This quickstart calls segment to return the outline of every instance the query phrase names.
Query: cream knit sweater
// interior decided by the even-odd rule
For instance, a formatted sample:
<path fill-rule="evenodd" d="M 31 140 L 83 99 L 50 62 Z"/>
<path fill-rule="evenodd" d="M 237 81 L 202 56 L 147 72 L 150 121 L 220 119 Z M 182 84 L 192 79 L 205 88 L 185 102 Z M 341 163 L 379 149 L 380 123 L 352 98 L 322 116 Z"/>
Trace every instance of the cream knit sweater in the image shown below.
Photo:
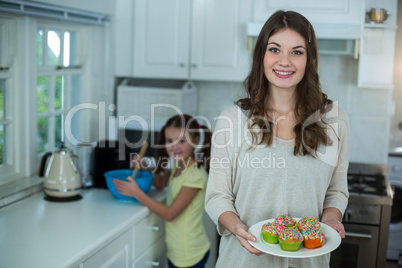
<path fill-rule="evenodd" d="M 324 208 L 331 207 L 337 208 L 343 213 L 346 208 L 348 200 L 347 180 L 346 176 L 349 158 L 349 128 L 347 115 L 340 107 L 336 106 L 324 116 L 327 132 L 333 143 L 332 146 L 320 146 L 318 153 L 319 157 L 293 155 L 294 145 L 294 140 L 282 140 L 274 137 L 274 143 L 269 147 L 262 146 L 249 150 L 251 143 L 251 135 L 247 127 L 247 117 L 238 106 L 233 106 L 224 111 L 217 120 L 216 128 L 214 132 L 211 157 L 211 165 L 207 188 L 205 209 L 217 226 L 218 232 L 222 235 L 218 259 L 216 267 L 301 267 L 316 268 L 329 267 L 329 254 L 313 258 L 296 259 L 278 257 L 266 254 L 255 256 L 242 247 L 235 237 L 226 229 L 218 223 L 218 218 L 223 212 L 231 211 L 237 214 L 245 225 L 249 227 L 262 220 L 273 218 L 279 215 L 287 213 L 294 217 L 310 216 L 320 218 Z"/>

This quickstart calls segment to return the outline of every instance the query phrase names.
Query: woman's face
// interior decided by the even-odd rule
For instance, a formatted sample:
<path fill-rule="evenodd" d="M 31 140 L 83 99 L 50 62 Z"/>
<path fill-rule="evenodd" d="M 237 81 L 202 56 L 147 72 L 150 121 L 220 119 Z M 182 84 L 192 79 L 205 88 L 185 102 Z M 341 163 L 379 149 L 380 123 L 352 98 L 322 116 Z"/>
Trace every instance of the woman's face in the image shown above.
<path fill-rule="evenodd" d="M 174 161 L 185 161 L 192 157 L 193 157 L 193 153 L 195 144 L 191 140 L 190 136 L 187 130 L 181 128 L 173 127 L 167 127 L 165 130 L 166 146 L 166 150 L 169 156 L 173 158 Z"/>
<path fill-rule="evenodd" d="M 288 28 L 280 30 L 269 38 L 266 52 L 264 58 L 264 72 L 266 77 L 270 83 L 271 87 L 291 89 L 295 89 L 297 85 L 302 79 L 304 77 L 307 60 L 307 48 L 303 37 L 295 31 Z"/>

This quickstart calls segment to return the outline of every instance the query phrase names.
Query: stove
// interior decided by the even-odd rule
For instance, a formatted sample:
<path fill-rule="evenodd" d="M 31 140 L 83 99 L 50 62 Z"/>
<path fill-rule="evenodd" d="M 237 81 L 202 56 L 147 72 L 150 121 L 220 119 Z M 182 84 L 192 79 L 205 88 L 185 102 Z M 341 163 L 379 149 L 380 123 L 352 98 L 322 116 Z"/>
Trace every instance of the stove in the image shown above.
<path fill-rule="evenodd" d="M 331 254 L 331 263 L 330 267 L 371 268 L 369 267 L 378 268 L 385 267 L 386 263 L 387 248 L 392 202 L 392 192 L 390 183 L 388 178 L 386 165 L 375 165 L 355 163 L 350 163 L 347 176 L 348 181 L 349 199 L 348 205 L 343 218 L 343 222 L 346 232 L 346 237 L 342 242 L 341 246 Z"/>

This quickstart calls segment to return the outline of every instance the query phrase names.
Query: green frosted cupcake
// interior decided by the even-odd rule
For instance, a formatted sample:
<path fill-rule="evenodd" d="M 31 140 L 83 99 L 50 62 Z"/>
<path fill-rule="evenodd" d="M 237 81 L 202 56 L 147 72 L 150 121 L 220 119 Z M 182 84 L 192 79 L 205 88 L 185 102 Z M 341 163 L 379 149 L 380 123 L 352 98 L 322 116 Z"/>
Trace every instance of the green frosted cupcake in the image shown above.
<path fill-rule="evenodd" d="M 277 244 L 278 242 L 278 236 L 279 232 L 285 229 L 285 227 L 283 225 L 272 222 L 267 222 L 269 223 L 266 223 L 262 226 L 261 231 L 263 239 L 265 242 L 273 244 Z"/>
<path fill-rule="evenodd" d="M 297 251 L 300 247 L 301 243 L 302 245 L 303 238 L 302 234 L 296 229 L 286 229 L 282 231 L 281 231 L 278 236 L 280 247 L 282 250 L 287 251 Z"/>

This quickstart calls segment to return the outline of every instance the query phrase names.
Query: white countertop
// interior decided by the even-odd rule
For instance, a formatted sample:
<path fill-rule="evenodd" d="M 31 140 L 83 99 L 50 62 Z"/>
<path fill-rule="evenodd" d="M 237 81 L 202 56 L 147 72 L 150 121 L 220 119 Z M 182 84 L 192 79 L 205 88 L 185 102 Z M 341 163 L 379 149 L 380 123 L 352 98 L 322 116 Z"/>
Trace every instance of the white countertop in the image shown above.
<path fill-rule="evenodd" d="M 81 262 L 90 254 L 94 253 L 115 237 L 149 214 L 149 209 L 139 203 L 124 203 L 114 198 L 107 189 L 90 189 L 82 192 L 82 200 L 67 202 L 52 202 L 44 200 L 44 193 L 35 195 L 16 203 L 0 209 L 0 267 L 24 268 L 29 267 L 51 268 L 75 266 Z M 166 193 L 152 188 L 149 195 L 160 201 L 164 199 Z"/>

